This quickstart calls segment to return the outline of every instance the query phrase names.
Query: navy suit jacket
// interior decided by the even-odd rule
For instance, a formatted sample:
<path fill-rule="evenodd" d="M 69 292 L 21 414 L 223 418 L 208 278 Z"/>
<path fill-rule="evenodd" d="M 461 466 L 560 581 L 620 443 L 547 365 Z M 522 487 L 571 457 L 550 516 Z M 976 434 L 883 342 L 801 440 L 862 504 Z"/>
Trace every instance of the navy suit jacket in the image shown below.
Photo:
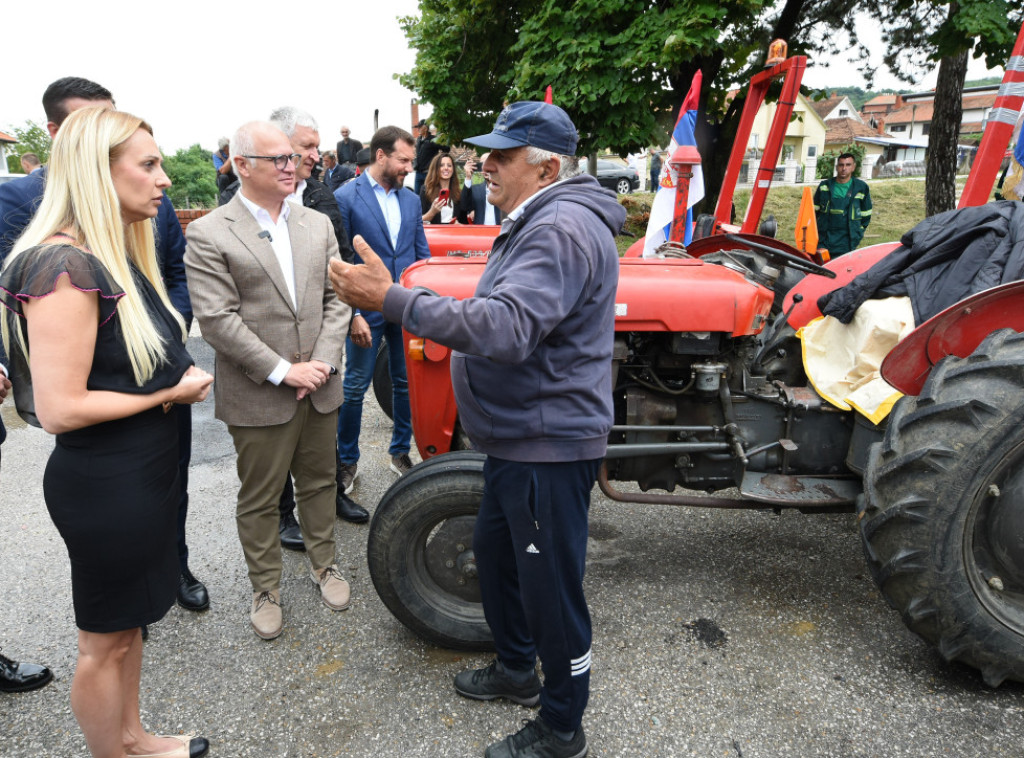
<path fill-rule="evenodd" d="M 354 180 L 343 185 L 334 194 L 342 215 L 342 219 L 350 238 L 361 235 L 391 272 L 393 280 L 397 282 L 405 268 L 418 260 L 430 257 L 430 251 L 423 228 L 420 198 L 411 189 L 403 188 L 397 192 L 402 219 L 396 245 L 392 245 L 388 227 L 366 172 Z M 371 326 L 384 323 L 383 315 L 378 311 L 360 312 Z M 356 259 L 361 262 L 357 252 Z"/>
<path fill-rule="evenodd" d="M 486 199 L 486 185 L 482 183 L 477 183 L 468 188 L 464 186 L 460 195 L 458 208 L 456 210 L 458 218 L 461 223 L 466 223 L 470 212 L 474 213 L 473 225 L 485 225 Z M 495 206 L 495 215 L 496 223 L 500 223 L 502 216 L 501 211 Z"/>
<path fill-rule="evenodd" d="M 42 197 L 45 184 L 45 167 L 24 177 L 0 184 L 0 267 L 18 237 L 34 216 Z M 6 367 L 9 363 L 2 344 L 0 342 L 0 362 Z M 0 418 L 0 444 L 6 439 L 6 428 Z"/>
<path fill-rule="evenodd" d="M 326 184 L 333 194 L 342 184 L 355 176 L 355 172 L 351 168 L 338 162 L 333 169 L 325 171 L 324 176 L 323 183 Z"/>
<path fill-rule="evenodd" d="M 183 258 L 186 246 L 186 240 L 171 201 L 165 192 L 154 226 L 155 246 L 162 278 L 172 304 L 190 327 L 193 316 Z"/>
<path fill-rule="evenodd" d="M 45 167 L 24 177 L 0 184 L 0 265 L 4 261 L 14 243 L 33 217 L 41 201 L 45 185 L 46 168 Z"/>

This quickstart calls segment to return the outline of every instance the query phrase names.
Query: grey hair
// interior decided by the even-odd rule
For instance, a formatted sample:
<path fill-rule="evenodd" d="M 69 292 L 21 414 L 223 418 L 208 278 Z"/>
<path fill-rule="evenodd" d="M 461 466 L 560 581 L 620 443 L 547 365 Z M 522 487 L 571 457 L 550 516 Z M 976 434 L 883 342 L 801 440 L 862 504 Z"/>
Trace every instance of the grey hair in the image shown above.
<path fill-rule="evenodd" d="M 230 142 L 229 137 L 222 137 L 218 139 L 218 149 L 222 149 L 229 146 Z"/>
<path fill-rule="evenodd" d="M 320 129 L 315 119 L 307 112 L 291 106 L 286 106 L 274 110 L 268 119 L 290 139 L 294 134 L 297 127 L 307 127 L 318 133 Z"/>
<path fill-rule="evenodd" d="M 532 146 L 526 146 L 526 161 L 531 165 L 538 165 L 552 158 L 558 158 L 560 162 L 559 172 L 556 181 L 560 181 L 566 179 L 576 176 L 580 173 L 579 164 L 579 160 L 574 156 L 563 155 Z"/>

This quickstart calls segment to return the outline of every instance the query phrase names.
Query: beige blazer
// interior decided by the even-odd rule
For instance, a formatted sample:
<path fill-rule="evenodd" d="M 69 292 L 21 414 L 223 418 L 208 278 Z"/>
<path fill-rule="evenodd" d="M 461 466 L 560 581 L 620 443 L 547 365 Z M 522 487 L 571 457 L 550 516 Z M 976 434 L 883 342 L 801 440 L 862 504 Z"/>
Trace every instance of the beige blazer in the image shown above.
<path fill-rule="evenodd" d="M 239 192 L 230 202 L 187 226 L 185 261 L 194 314 L 206 341 L 215 351 L 215 417 L 233 426 L 269 426 L 288 422 L 297 410 L 296 390 L 283 384 L 277 386 L 266 380 L 282 358 L 293 363 L 318 359 L 339 369 L 325 385 L 311 395 L 312 405 L 323 414 L 334 410 L 342 403 L 343 352 L 352 310 L 336 298 L 328 277 L 329 260 L 340 259 L 336 238 L 328 216 L 292 203 L 288 223 L 294 266 L 297 309 L 292 304 L 278 260 L 268 239 L 259 236 L 262 228 L 241 201 Z"/>

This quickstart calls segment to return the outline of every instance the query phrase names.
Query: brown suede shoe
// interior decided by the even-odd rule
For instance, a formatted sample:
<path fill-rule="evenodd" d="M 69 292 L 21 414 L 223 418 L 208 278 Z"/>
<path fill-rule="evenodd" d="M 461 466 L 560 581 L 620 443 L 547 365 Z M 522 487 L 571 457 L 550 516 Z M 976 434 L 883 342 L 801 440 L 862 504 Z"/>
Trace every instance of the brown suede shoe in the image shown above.
<path fill-rule="evenodd" d="M 250 615 L 251 624 L 258 637 L 267 640 L 274 639 L 280 635 L 283 627 L 282 614 L 280 603 L 280 589 L 253 593 L 252 607 Z"/>
<path fill-rule="evenodd" d="M 321 569 L 311 569 L 311 578 L 319 587 L 324 604 L 333 610 L 340 611 L 348 608 L 350 600 L 350 588 L 348 583 L 341 575 L 336 565 L 332 565 Z"/>

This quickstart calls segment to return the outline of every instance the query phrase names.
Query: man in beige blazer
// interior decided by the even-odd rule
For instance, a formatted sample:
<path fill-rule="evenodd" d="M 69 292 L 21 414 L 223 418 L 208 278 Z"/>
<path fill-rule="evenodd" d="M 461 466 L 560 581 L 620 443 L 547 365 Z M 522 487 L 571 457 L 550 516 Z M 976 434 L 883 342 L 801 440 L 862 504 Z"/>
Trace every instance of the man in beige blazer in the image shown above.
<path fill-rule="evenodd" d="M 336 238 L 328 216 L 285 201 L 295 185 L 295 159 L 288 138 L 269 122 L 252 122 L 239 128 L 231 142 L 231 160 L 242 187 L 232 201 L 188 225 L 185 259 L 194 312 L 204 338 L 215 349 L 215 415 L 227 424 L 236 448 L 239 487 L 236 520 L 253 590 L 250 620 L 258 637 L 271 640 L 282 632 L 280 589 L 282 563 L 278 532 L 278 501 L 282 482 L 290 469 L 294 477 L 300 524 L 311 564 L 311 578 L 319 586 L 324 603 L 334 610 L 344 610 L 349 604 L 349 587 L 335 565 L 335 439 L 338 409 L 343 398 L 340 368 L 352 310 L 336 298 L 328 278 L 329 260 L 341 258 Z"/>

